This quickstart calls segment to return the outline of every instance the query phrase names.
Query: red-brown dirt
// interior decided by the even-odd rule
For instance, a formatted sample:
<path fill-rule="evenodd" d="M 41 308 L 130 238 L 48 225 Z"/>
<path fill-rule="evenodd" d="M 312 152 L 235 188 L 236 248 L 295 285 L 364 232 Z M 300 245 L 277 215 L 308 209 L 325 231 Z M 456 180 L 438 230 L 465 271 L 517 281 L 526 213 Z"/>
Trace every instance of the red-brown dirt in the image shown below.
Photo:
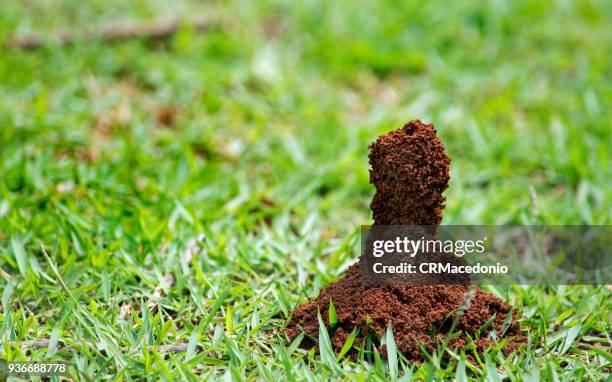
<path fill-rule="evenodd" d="M 391 323 L 397 347 L 409 360 L 423 361 L 422 346 L 429 352 L 435 349 L 436 345 L 447 337 L 454 325 L 453 334 L 448 342 L 451 347 L 464 347 L 467 343 L 467 334 L 473 338 L 478 352 L 482 352 L 494 341 L 489 334 L 494 329 L 498 336 L 508 338 L 509 342 L 504 348 L 504 353 L 511 353 L 524 341 L 514 313 L 512 321 L 504 326 L 504 321 L 512 309 L 510 305 L 493 295 L 466 285 L 395 285 L 377 286 L 363 285 L 361 278 L 360 262 L 349 268 L 345 276 L 325 288 L 316 299 L 296 308 L 286 332 L 292 340 L 303 331 L 316 338 L 318 334 L 317 312 L 320 311 L 325 323 L 329 325 L 327 313 L 331 299 L 337 311 L 338 323 L 331 335 L 332 345 L 335 351 L 340 351 L 354 327 L 360 326 L 360 334 L 353 346 L 359 346 L 367 335 L 373 332 L 381 339 L 388 324 Z M 437 225 L 441 223 L 445 199 L 442 194 L 448 186 L 450 161 L 433 125 L 414 120 L 401 128 L 381 136 L 370 145 L 370 181 L 377 189 L 371 204 L 375 225 Z M 316 345 L 311 339 L 305 339 L 301 345 L 307 348 Z M 494 315 L 494 320 L 488 327 L 481 329 Z"/>

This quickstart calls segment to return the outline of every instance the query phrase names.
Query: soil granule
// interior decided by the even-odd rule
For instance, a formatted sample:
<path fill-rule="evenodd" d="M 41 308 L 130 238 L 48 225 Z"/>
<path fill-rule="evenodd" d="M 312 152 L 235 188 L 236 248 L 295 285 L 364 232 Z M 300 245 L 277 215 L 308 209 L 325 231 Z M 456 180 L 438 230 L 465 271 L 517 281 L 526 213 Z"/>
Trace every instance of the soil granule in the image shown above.
<path fill-rule="evenodd" d="M 504 336 L 509 339 L 502 352 L 509 354 L 524 342 L 514 313 L 511 322 L 504 322 L 512 309 L 510 305 L 493 295 L 466 285 L 395 285 L 377 286 L 363 285 L 361 278 L 361 262 L 350 267 L 344 277 L 326 287 L 316 299 L 294 309 L 286 334 L 293 340 L 303 331 L 314 338 L 318 336 L 318 310 L 327 326 L 329 303 L 331 299 L 337 312 L 338 323 L 331 333 L 332 346 L 336 352 L 340 351 L 353 329 L 359 327 L 360 333 L 353 346 L 361 346 L 365 337 L 373 333 L 381 339 L 388 324 L 392 325 L 394 338 L 398 348 L 410 361 L 423 361 L 422 347 L 429 352 L 433 351 L 438 343 L 447 340 L 450 347 L 460 348 L 468 344 L 467 334 L 472 337 L 479 353 L 483 351 L 494 341 L 489 334 L 494 329 L 498 337 Z M 437 225 L 441 222 L 445 199 L 442 194 L 448 186 L 450 161 L 433 125 L 413 120 L 402 128 L 383 135 L 370 145 L 370 181 L 377 189 L 371 204 L 375 225 Z M 314 347 L 315 342 L 306 336 L 301 345 L 306 348 Z M 485 325 L 492 317 L 496 317 L 491 324 Z"/>

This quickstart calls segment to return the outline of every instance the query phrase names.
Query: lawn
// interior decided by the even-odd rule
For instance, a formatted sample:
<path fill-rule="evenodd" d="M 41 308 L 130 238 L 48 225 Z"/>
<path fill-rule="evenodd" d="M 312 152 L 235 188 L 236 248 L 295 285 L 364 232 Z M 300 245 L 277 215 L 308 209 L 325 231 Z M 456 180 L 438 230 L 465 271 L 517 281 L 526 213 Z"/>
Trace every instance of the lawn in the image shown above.
<path fill-rule="evenodd" d="M 71 362 L 71 377 L 81 380 L 196 380 L 213 377 L 240 380 L 389 379 L 389 363 L 336 362 L 288 342 L 283 332 L 294 306 L 316 296 L 323 286 L 339 277 L 359 255 L 359 225 L 371 223 L 369 204 L 375 189 L 368 182 L 367 145 L 379 135 L 415 118 L 434 123 L 452 161 L 444 224 L 611 224 L 611 214 L 612 2 L 606 1 L 429 2 L 335 1 L 174 2 L 150 1 L 9 1 L 2 3 L 0 38 L 37 31 L 48 37 L 66 27 L 78 32 L 98 25 L 162 17 L 199 18 L 209 22 L 204 32 L 184 27 L 167 39 L 137 38 L 114 42 L 79 40 L 63 47 L 52 42 L 36 50 L 0 49 L 0 359 Z M 528 344 L 520 353 L 506 358 L 495 348 L 467 363 L 462 355 L 442 350 L 420 365 L 399 362 L 400 377 L 427 380 L 479 378 L 490 380 L 605 380 L 611 371 L 611 290 L 604 286 L 534 286 L 484 287 L 518 307 Z"/>

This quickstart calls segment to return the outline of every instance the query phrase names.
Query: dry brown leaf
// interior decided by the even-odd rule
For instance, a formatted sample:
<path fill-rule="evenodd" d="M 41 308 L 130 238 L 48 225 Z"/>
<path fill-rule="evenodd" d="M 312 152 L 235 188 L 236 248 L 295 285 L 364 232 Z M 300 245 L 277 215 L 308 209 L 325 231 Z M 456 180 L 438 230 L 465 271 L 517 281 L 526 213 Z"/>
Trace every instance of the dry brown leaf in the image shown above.
<path fill-rule="evenodd" d="M 151 300 L 146 304 L 152 313 L 154 313 L 157 311 L 158 303 L 159 299 L 165 294 L 163 289 L 170 289 L 174 285 L 175 279 L 172 273 L 167 273 L 164 278 L 164 279 L 159 285 L 155 287 Z"/>
<path fill-rule="evenodd" d="M 130 316 L 131 310 L 131 302 L 125 302 L 120 306 L 119 319 L 126 321 L 129 316 Z"/>
<path fill-rule="evenodd" d="M 158 126 L 163 126 L 173 128 L 176 126 L 176 118 L 178 111 L 176 107 L 168 105 L 161 105 L 156 109 L 157 117 L 157 122 Z"/>

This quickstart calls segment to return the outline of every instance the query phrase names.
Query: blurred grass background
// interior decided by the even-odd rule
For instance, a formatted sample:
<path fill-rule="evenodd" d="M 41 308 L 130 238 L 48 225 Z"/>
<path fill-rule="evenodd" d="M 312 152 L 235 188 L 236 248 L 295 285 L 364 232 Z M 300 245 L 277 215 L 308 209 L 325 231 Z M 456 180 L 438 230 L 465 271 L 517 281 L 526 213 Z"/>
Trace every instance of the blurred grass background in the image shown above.
<path fill-rule="evenodd" d="M 195 2 L 127 1 L 7 1 L 0 12 L 0 37 L 37 31 L 50 38 L 59 30 L 70 28 L 77 33 L 98 25 L 165 18 L 208 20 L 210 26 L 202 34 L 185 26 L 167 40 L 136 38 L 119 42 L 81 41 L 63 47 L 53 43 L 33 51 L 2 48 L 0 59 L 0 262 L 2 301 L 0 356 L 13 359 L 69 357 L 87 377 L 122 368 L 126 379 L 145 374 L 187 379 L 190 373 L 250 378 L 305 378 L 312 373 L 330 372 L 315 357 L 286 346 L 280 329 L 294 305 L 314 295 L 357 257 L 355 230 L 370 221 L 369 202 L 374 190 L 368 183 L 367 145 L 378 136 L 416 117 L 435 124 L 453 162 L 444 218 L 445 224 L 611 224 L 610 170 L 612 77 L 612 5 L 605 1 L 429 2 L 323 1 Z M 600 340 L 609 346 L 609 291 L 602 287 L 565 287 L 552 291 L 530 286 L 503 294 L 524 311 L 526 326 L 533 327 L 533 349 L 520 359 L 535 370 L 602 375 L 611 360 L 590 348 Z M 164 355 L 141 345 L 190 343 L 188 354 Z M 60 343 L 26 354 L 17 341 L 54 337 Z M 414 376 L 425 376 L 434 364 L 415 366 Z M 353 367 L 355 373 L 371 377 L 383 371 Z M 451 362 L 439 377 L 454 375 L 457 364 Z M 55 264 L 70 293 L 62 288 L 51 264 Z M 44 258 L 39 241 L 46 246 L 51 262 Z M 546 362 L 526 362 L 531 358 L 546 357 Z M 486 363 L 474 366 L 486 375 Z"/>

